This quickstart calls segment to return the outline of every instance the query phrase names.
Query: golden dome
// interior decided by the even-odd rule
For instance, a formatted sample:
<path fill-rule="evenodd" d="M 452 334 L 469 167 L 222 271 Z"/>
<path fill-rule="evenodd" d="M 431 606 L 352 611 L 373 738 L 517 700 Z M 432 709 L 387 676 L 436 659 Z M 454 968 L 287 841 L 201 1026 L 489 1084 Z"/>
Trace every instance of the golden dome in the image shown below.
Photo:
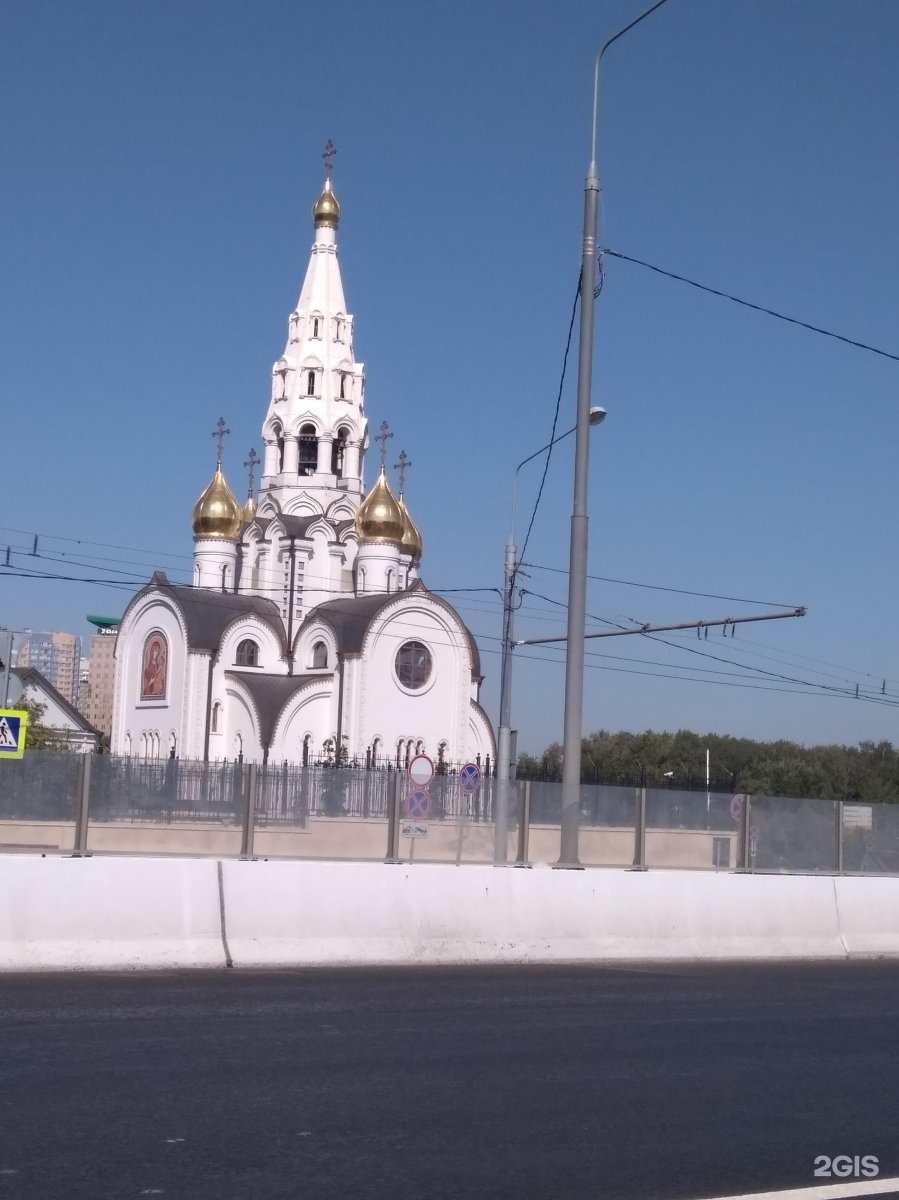
<path fill-rule="evenodd" d="M 256 513 L 256 502 L 251 494 L 246 501 L 241 511 L 240 518 L 241 526 L 243 527 L 249 524 L 255 519 Z"/>
<path fill-rule="evenodd" d="M 241 509 L 225 479 L 219 464 L 211 481 L 197 501 L 193 511 L 192 522 L 194 537 L 198 539 L 215 539 L 236 541 L 241 527 Z"/>
<path fill-rule="evenodd" d="M 382 466 L 380 476 L 357 512 L 355 520 L 355 530 L 360 542 L 389 543 L 399 544 L 402 540 L 405 532 L 405 523 L 402 511 L 391 492 Z"/>
<path fill-rule="evenodd" d="M 315 226 L 328 226 L 336 229 L 340 219 L 341 212 L 339 203 L 331 188 L 330 179 L 326 179 L 323 191 L 311 209 Z"/>
<path fill-rule="evenodd" d="M 421 534 L 412 518 L 401 494 L 397 502 L 403 516 L 404 530 L 401 545 L 401 551 L 410 555 L 414 564 L 420 562 L 423 551 L 423 544 Z"/>

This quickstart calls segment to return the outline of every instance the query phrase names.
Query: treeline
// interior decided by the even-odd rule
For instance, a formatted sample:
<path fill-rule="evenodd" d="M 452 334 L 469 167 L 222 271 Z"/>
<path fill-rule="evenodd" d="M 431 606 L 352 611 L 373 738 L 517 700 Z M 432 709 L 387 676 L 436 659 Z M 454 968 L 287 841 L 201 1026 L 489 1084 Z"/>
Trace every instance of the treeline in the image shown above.
<path fill-rule="evenodd" d="M 828 745 L 807 747 L 785 740 L 769 742 L 682 730 L 677 732 L 650 732 L 638 733 L 599 731 L 582 740 L 581 782 L 704 790 L 706 774 L 706 749 L 709 753 L 712 791 L 878 802 L 899 802 L 899 750 L 889 742 L 862 742 L 857 746 Z M 553 742 L 540 758 L 522 753 L 518 762 L 518 778 L 561 780 L 562 745 Z"/>

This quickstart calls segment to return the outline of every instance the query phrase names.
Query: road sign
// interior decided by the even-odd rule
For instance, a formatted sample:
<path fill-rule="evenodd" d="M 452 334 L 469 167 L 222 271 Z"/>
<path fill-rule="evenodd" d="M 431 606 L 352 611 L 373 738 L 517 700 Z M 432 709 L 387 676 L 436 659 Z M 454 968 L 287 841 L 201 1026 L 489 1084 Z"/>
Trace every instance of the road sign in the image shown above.
<path fill-rule="evenodd" d="M 431 799 L 430 794 L 426 788 L 419 788 L 409 794 L 406 800 L 406 815 L 410 818 L 426 818 L 429 814 Z"/>
<path fill-rule="evenodd" d="M 0 709 L 0 758 L 21 759 L 24 755 L 28 718 L 28 714 L 25 710 L 5 709 Z"/>
<path fill-rule="evenodd" d="M 412 838 L 428 837 L 429 827 L 429 822 L 417 820 L 415 821 L 407 820 L 402 822 L 401 829 L 401 833 L 403 837 Z"/>
<path fill-rule="evenodd" d="M 459 784 L 462 791 L 468 794 L 475 792 L 480 787 L 481 777 L 481 772 L 477 764 L 469 762 L 464 765 L 460 770 L 459 775 Z"/>
<path fill-rule="evenodd" d="M 427 755 L 421 754 L 414 757 L 409 764 L 408 773 L 411 780 L 418 788 L 426 787 L 434 776 L 435 771 L 433 762 Z"/>
<path fill-rule="evenodd" d="M 731 797 L 730 804 L 730 813 L 733 820 L 737 822 L 741 819 L 743 810 L 744 798 L 743 794 L 736 794 Z"/>

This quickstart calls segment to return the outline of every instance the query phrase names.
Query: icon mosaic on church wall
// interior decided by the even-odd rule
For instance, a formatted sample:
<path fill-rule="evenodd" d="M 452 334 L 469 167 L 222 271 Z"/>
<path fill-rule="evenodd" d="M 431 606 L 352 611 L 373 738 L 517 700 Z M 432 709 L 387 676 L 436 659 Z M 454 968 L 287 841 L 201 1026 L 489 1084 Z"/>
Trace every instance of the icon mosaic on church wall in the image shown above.
<path fill-rule="evenodd" d="M 141 679 L 141 700 L 157 700 L 165 697 L 167 678 L 167 660 L 168 656 L 166 639 L 161 633 L 155 632 L 149 635 L 144 643 Z"/>

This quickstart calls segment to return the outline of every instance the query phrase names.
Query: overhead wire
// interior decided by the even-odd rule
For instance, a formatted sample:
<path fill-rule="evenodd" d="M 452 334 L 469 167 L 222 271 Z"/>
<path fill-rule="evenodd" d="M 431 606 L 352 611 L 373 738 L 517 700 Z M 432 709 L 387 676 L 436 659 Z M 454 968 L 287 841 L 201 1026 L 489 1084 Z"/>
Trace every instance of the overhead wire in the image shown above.
<path fill-rule="evenodd" d="M 867 352 L 898 362 L 899 354 L 888 351 L 785 314 L 766 306 L 749 301 L 736 295 L 708 285 L 627 254 L 604 247 L 599 251 L 601 255 L 606 254 L 618 259 L 644 268 L 659 275 L 683 283 L 703 292 L 722 298 L 739 305 Z"/>

